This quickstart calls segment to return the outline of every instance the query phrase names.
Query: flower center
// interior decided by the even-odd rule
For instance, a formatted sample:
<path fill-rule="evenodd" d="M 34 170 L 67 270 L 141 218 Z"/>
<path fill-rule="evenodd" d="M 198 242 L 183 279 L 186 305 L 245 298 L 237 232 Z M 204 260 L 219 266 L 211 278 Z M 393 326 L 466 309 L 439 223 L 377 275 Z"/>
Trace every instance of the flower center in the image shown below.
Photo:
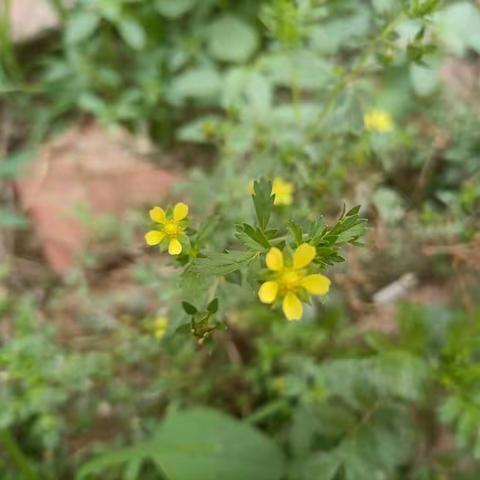
<path fill-rule="evenodd" d="M 181 232 L 181 228 L 177 223 L 173 222 L 170 222 L 164 225 L 163 232 L 168 236 L 173 237 L 177 236 Z"/>
<path fill-rule="evenodd" d="M 301 280 L 301 276 L 299 272 L 292 269 L 285 269 L 280 275 L 278 281 L 282 288 L 286 291 L 294 291 L 300 286 Z"/>

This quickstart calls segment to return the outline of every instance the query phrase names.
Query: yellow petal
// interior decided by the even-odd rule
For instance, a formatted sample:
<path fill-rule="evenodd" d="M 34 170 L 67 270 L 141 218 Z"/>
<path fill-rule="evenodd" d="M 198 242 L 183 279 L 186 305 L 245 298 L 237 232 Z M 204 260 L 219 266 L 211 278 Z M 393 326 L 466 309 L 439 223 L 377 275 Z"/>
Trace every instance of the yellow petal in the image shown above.
<path fill-rule="evenodd" d="M 279 177 L 275 177 L 273 181 L 272 186 L 272 193 L 276 195 L 291 195 L 293 192 L 293 184 L 285 181 Z"/>
<path fill-rule="evenodd" d="M 164 224 L 166 221 L 166 216 L 165 211 L 161 208 L 157 206 L 156 206 L 149 211 L 150 218 L 157 223 Z"/>
<path fill-rule="evenodd" d="M 279 287 L 278 283 L 274 281 L 267 281 L 262 284 L 258 292 L 258 295 L 262 303 L 270 304 L 274 302 L 277 296 Z"/>
<path fill-rule="evenodd" d="M 153 230 L 148 232 L 145 234 L 145 239 L 146 243 L 150 246 L 158 245 L 165 237 L 164 233 L 157 230 Z"/>
<path fill-rule="evenodd" d="M 279 271 L 283 270 L 284 263 L 283 260 L 283 255 L 281 251 L 276 247 L 272 247 L 269 251 L 266 256 L 266 264 L 269 269 L 273 271 Z"/>
<path fill-rule="evenodd" d="M 321 274 L 313 274 L 307 276 L 302 279 L 302 285 L 309 293 L 317 295 L 324 295 L 328 293 L 330 286 L 331 282 L 329 278 Z"/>
<path fill-rule="evenodd" d="M 303 312 L 303 308 L 301 303 L 298 297 L 290 292 L 285 295 L 283 302 L 283 311 L 288 320 L 297 320 L 301 319 Z"/>
<path fill-rule="evenodd" d="M 300 269 L 305 267 L 310 264 L 316 255 L 316 249 L 312 246 L 307 243 L 302 243 L 295 251 L 293 257 L 293 267 L 296 269 Z"/>
<path fill-rule="evenodd" d="M 182 250 L 182 246 L 178 239 L 174 238 L 175 239 L 170 240 L 168 248 L 168 253 L 171 255 L 176 255 L 180 254 Z"/>
<path fill-rule="evenodd" d="M 173 217 L 175 221 L 180 221 L 186 218 L 188 214 L 189 208 L 185 203 L 180 202 L 175 205 L 173 213 Z"/>
<path fill-rule="evenodd" d="M 255 194 L 254 187 L 254 180 L 250 180 L 248 183 L 247 187 L 247 191 L 250 195 L 254 195 Z"/>
<path fill-rule="evenodd" d="M 291 205 L 292 203 L 293 198 L 291 194 L 285 193 L 281 193 L 283 194 L 275 194 L 274 204 L 275 206 L 282 205 Z"/>

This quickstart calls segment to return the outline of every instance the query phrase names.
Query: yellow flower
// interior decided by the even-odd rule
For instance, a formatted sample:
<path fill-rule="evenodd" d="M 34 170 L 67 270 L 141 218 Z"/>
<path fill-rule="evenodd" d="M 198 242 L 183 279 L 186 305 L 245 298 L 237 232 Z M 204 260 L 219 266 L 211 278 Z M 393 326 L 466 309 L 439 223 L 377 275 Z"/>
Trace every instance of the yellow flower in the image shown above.
<path fill-rule="evenodd" d="M 325 276 L 321 274 L 307 274 L 305 269 L 312 262 L 316 255 L 316 249 L 307 243 L 303 243 L 297 248 L 293 254 L 291 265 L 285 265 L 283 253 L 277 247 L 272 247 L 266 255 L 266 264 L 269 270 L 273 272 L 271 279 L 263 283 L 260 287 L 258 294 L 261 301 L 267 304 L 272 304 L 279 297 L 283 297 L 283 311 L 288 320 L 298 320 L 302 317 L 303 311 L 303 306 L 297 294 L 305 294 L 324 295 L 328 293 L 330 285 L 330 280 Z"/>
<path fill-rule="evenodd" d="M 275 177 L 272 184 L 272 192 L 275 196 L 274 205 L 291 205 L 293 201 L 293 197 L 294 187 L 292 183 L 285 181 L 279 177 Z M 252 195 L 254 194 L 254 181 L 250 180 L 248 184 L 247 189 L 248 193 Z"/>
<path fill-rule="evenodd" d="M 292 204 L 293 198 L 293 194 L 294 188 L 292 183 L 284 181 L 281 177 L 275 177 L 273 181 L 272 188 L 272 192 L 275 196 L 274 205 L 288 205 Z"/>
<path fill-rule="evenodd" d="M 175 205 L 172 216 L 167 216 L 164 210 L 157 206 L 151 209 L 149 213 L 150 217 L 157 224 L 157 230 L 151 230 L 145 234 L 145 240 L 148 245 L 152 246 L 157 245 L 163 242 L 168 242 L 168 253 L 171 255 L 179 255 L 182 251 L 182 245 L 179 240 L 179 238 L 183 233 L 185 226 L 185 220 L 188 214 L 188 206 L 184 203 L 179 202 Z"/>
<path fill-rule="evenodd" d="M 372 132 L 387 133 L 393 131 L 393 122 L 391 117 L 389 113 L 382 111 L 377 110 L 373 110 L 364 114 L 364 125 L 365 129 Z"/>
<path fill-rule="evenodd" d="M 164 336 L 168 327 L 168 319 L 165 317 L 158 317 L 154 320 L 153 327 L 153 333 L 156 339 L 161 340 Z"/>

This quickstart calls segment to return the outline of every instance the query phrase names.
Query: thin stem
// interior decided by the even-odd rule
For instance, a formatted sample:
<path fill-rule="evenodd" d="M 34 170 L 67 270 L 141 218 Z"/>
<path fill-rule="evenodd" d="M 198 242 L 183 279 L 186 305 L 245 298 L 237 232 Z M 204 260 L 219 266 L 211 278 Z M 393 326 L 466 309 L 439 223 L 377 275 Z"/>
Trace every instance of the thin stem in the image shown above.
<path fill-rule="evenodd" d="M 324 121 L 326 117 L 330 114 L 339 96 L 346 87 L 362 73 L 369 59 L 370 55 L 374 52 L 377 47 L 378 43 L 383 42 L 385 38 L 389 35 L 403 16 L 402 12 L 390 20 L 380 33 L 370 44 L 364 51 L 353 68 L 347 71 L 341 76 L 336 85 L 330 94 L 327 102 L 318 117 L 313 129 L 308 133 L 307 137 L 311 138 Z"/>
<path fill-rule="evenodd" d="M 20 66 L 16 58 L 11 37 L 10 19 L 11 5 L 11 0 L 4 0 L 3 4 L 0 8 L 0 61 L 3 62 L 4 68 L 7 75 L 10 74 L 15 80 L 19 80 L 22 78 L 22 74 Z"/>
<path fill-rule="evenodd" d="M 279 399 L 260 408 L 254 412 L 244 419 L 245 422 L 253 424 L 256 424 L 269 417 L 289 407 L 289 402 L 284 399 Z"/>
<path fill-rule="evenodd" d="M 30 461 L 20 448 L 12 435 L 8 430 L 0 430 L 0 444 L 4 449 L 7 454 L 18 469 L 22 476 L 23 480 L 40 480 L 40 478 L 33 469 L 30 464 Z"/>

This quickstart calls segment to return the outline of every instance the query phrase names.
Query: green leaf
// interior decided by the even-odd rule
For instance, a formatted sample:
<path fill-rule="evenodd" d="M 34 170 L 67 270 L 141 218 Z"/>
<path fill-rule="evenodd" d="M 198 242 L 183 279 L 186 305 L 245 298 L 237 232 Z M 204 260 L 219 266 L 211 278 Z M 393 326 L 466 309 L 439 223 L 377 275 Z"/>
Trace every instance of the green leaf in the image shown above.
<path fill-rule="evenodd" d="M 254 182 L 254 195 L 252 196 L 257 217 L 259 225 L 262 230 L 265 230 L 268 224 L 273 207 L 275 198 L 272 194 L 272 182 L 265 179 L 261 179 Z"/>
<path fill-rule="evenodd" d="M 303 233 L 301 229 L 298 224 L 297 224 L 292 220 L 291 219 L 288 223 L 288 228 L 292 235 L 295 240 L 296 244 L 299 245 L 303 242 Z"/>
<path fill-rule="evenodd" d="M 179 18 L 193 8 L 197 2 L 197 0 L 156 0 L 155 4 L 157 11 L 164 16 L 171 19 Z"/>
<path fill-rule="evenodd" d="M 34 156 L 35 151 L 29 150 L 22 150 L 0 159 L 0 178 L 5 179 L 13 179 L 20 175 L 22 169 Z"/>
<path fill-rule="evenodd" d="M 85 40 L 93 34 L 99 24 L 100 20 L 99 15 L 93 12 L 86 11 L 77 13 L 71 16 L 66 26 L 65 33 L 65 38 L 66 42 L 72 44 L 81 42 Z"/>
<path fill-rule="evenodd" d="M 321 452 L 314 455 L 306 462 L 302 465 L 303 473 L 302 479 L 306 480 L 333 480 L 342 464 L 341 460 L 337 455 L 333 455 L 323 452 Z"/>
<path fill-rule="evenodd" d="M 450 52 L 459 56 L 463 56 L 470 48 L 480 54 L 480 35 L 478 27 L 480 20 L 480 9 L 473 3 L 466 1 L 462 1 L 449 4 L 443 10 L 439 12 L 435 21 L 435 28 L 440 40 L 444 43 Z"/>
<path fill-rule="evenodd" d="M 25 216 L 12 210 L 8 209 L 0 208 L 0 227 L 5 228 L 23 228 L 28 225 L 28 221 Z"/>
<path fill-rule="evenodd" d="M 182 302 L 182 306 L 185 312 L 189 315 L 195 315 L 198 311 L 195 306 L 188 302 L 184 301 Z"/>
<path fill-rule="evenodd" d="M 138 463 L 151 459 L 170 480 L 243 480 L 251 478 L 257 480 L 279 480 L 283 473 L 283 456 L 276 444 L 266 436 L 247 424 L 210 409 L 198 408 L 171 414 L 163 422 L 154 438 L 140 443 L 133 447 L 101 455 L 81 467 L 76 480 L 84 480 L 125 463 L 127 471 L 132 465 L 138 469 Z"/>
<path fill-rule="evenodd" d="M 215 314 L 218 310 L 219 303 L 218 298 L 214 298 L 207 306 L 207 311 L 212 314 Z"/>
<path fill-rule="evenodd" d="M 197 274 L 219 276 L 226 275 L 235 271 L 245 266 L 258 256 L 258 252 L 231 251 L 227 253 L 214 253 L 210 254 L 205 258 L 196 258 L 191 264 L 188 271 Z"/>
<path fill-rule="evenodd" d="M 323 217 L 320 217 L 320 218 L 316 220 L 311 223 L 309 231 L 310 243 L 314 245 L 317 245 L 322 237 L 325 232 L 326 234 L 325 223 Z"/>
<path fill-rule="evenodd" d="M 329 245 L 347 243 L 354 241 L 365 234 L 367 230 L 367 220 L 360 218 L 358 214 L 359 208 L 358 206 L 353 208 L 346 213 L 345 212 L 345 205 L 343 211 L 334 227 L 325 235 L 320 238 L 320 242 L 325 242 Z"/>
<path fill-rule="evenodd" d="M 438 86 L 440 78 L 439 71 L 439 66 L 432 61 L 426 61 L 424 65 L 416 64 L 412 64 L 410 67 L 410 78 L 416 94 L 420 96 L 428 96 L 434 93 Z"/>
<path fill-rule="evenodd" d="M 263 480 L 279 480 L 283 473 L 283 460 L 281 452 L 274 442 L 252 427 L 221 413 L 208 409 L 198 408 L 172 414 L 166 419 L 154 441 L 156 450 L 154 458 L 169 479 L 176 480 L 244 480 L 248 479 Z"/>
<path fill-rule="evenodd" d="M 240 285 L 242 284 L 242 275 L 240 270 L 237 270 L 233 272 L 224 276 L 225 280 L 231 284 Z"/>
<path fill-rule="evenodd" d="M 209 30 L 208 47 L 209 53 L 217 60 L 236 63 L 246 62 L 258 47 L 259 40 L 256 30 L 240 18 L 232 16 L 225 16 L 214 21 Z"/>
<path fill-rule="evenodd" d="M 120 34 L 127 44 L 127 45 L 133 49 L 138 50 L 142 49 L 145 45 L 146 38 L 145 37 L 145 32 L 141 24 L 135 20 L 131 18 L 124 18 L 118 25 L 119 32 Z"/>
<path fill-rule="evenodd" d="M 212 98 L 218 93 L 220 86 L 220 77 L 216 70 L 209 68 L 192 68 L 178 76 L 173 80 L 172 93 L 173 98 L 180 101 L 189 98 L 199 99 Z"/>
<path fill-rule="evenodd" d="M 255 228 L 245 223 L 241 225 L 237 225 L 237 230 L 235 236 L 248 248 L 259 251 L 263 251 L 266 249 L 270 248 L 270 244 L 264 233 L 258 228 Z"/>
<path fill-rule="evenodd" d="M 77 480 L 85 480 L 91 478 L 91 475 L 99 474 L 111 468 L 126 464 L 126 469 L 128 469 L 131 464 L 136 465 L 140 461 L 145 460 L 153 453 L 150 445 L 144 442 L 130 448 L 127 448 L 112 452 L 105 453 L 84 464 L 79 470 L 76 477 Z"/>
<path fill-rule="evenodd" d="M 204 275 L 200 275 L 187 269 L 181 276 L 180 279 L 179 285 L 181 292 L 181 298 L 188 303 L 202 305 L 207 301 L 207 296 L 208 290 L 211 285 L 211 279 Z"/>

